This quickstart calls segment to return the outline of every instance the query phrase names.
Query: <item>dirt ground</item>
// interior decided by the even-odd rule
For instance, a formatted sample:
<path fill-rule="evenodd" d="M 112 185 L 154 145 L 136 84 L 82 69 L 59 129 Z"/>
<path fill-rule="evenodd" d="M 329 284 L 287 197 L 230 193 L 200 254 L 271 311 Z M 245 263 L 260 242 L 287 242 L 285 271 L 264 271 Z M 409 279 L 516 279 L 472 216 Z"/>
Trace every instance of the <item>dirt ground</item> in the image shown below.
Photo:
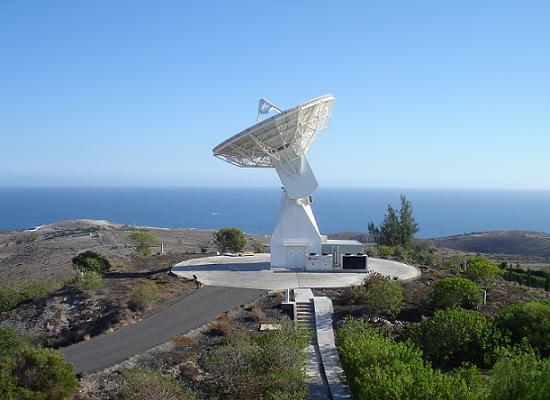
<path fill-rule="evenodd" d="M 30 335 L 42 346 L 62 347 L 138 321 L 147 315 L 158 311 L 192 292 L 196 286 L 194 282 L 171 275 L 170 270 L 174 264 L 192 258 L 213 255 L 212 232 L 189 229 L 168 229 L 154 228 L 146 230 L 155 235 L 162 244 L 151 248 L 152 256 L 136 256 L 134 244 L 128 235 L 137 228 L 101 221 L 79 220 L 46 225 L 34 231 L 0 232 L 0 284 L 14 285 L 36 281 L 69 281 L 79 274 L 73 267 L 71 259 L 81 252 L 89 250 L 94 251 L 108 258 L 112 266 L 110 271 L 103 275 L 105 286 L 97 292 L 82 292 L 68 283 L 48 296 L 0 314 L 0 325 L 10 325 Z M 161 296 L 146 312 L 130 312 L 127 304 L 133 288 L 144 281 L 153 281 Z"/>

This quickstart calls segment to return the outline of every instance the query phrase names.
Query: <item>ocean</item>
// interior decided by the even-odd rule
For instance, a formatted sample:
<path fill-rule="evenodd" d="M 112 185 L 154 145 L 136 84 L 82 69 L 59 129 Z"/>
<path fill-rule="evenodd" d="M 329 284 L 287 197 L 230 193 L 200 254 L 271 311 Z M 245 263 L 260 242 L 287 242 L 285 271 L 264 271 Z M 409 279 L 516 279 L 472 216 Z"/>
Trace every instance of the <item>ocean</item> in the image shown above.
<path fill-rule="evenodd" d="M 44 187 L 22 188 L 0 187 L 0 229 L 24 229 L 43 224 L 72 219 L 105 219 L 117 223 L 144 226 L 210 228 L 233 226 L 238 227 L 250 233 L 269 234 L 273 229 L 281 195 L 280 189 L 260 188 L 202 188 L 182 187 L 166 188 L 110 187 L 64 188 Z M 320 188 L 313 195 L 313 207 L 320 230 L 325 234 L 347 231 L 366 231 L 368 222 L 372 220 L 378 224 L 382 221 L 388 204 L 399 208 L 399 195 L 404 194 L 412 202 L 415 217 L 420 227 L 417 237 L 428 238 L 480 231 L 499 230 L 530 230 L 550 233 L 550 191 L 520 190 L 382 189 L 360 189 Z"/>

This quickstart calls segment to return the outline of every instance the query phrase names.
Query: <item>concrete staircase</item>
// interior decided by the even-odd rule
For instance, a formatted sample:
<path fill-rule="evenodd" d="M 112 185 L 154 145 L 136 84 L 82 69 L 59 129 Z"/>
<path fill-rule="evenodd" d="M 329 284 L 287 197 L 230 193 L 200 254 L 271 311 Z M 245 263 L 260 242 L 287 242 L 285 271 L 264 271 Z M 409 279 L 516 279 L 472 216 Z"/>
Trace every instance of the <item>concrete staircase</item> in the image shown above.
<path fill-rule="evenodd" d="M 298 325 L 311 331 L 315 332 L 315 315 L 314 306 L 312 300 L 307 302 L 296 302 L 296 320 Z M 315 333 L 313 337 L 316 337 Z"/>

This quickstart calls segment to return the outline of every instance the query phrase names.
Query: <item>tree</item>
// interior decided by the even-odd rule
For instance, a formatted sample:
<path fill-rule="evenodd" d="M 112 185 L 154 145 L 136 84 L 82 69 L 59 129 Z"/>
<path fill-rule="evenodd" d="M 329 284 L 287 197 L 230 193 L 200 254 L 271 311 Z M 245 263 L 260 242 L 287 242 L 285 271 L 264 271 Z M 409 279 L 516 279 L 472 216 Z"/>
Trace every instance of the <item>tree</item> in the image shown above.
<path fill-rule="evenodd" d="M 375 243 L 376 245 L 380 245 L 380 230 L 371 220 L 368 224 L 368 231 L 371 241 Z"/>
<path fill-rule="evenodd" d="M 411 244 L 415 234 L 420 230 L 414 218 L 410 201 L 402 194 L 400 197 L 401 205 L 399 212 L 389 204 L 383 222 L 379 228 L 371 221 L 368 225 L 369 234 L 372 240 L 378 245 L 395 246 L 400 245 L 407 249 Z"/>
<path fill-rule="evenodd" d="M 102 256 L 95 252 L 91 251 L 85 251 L 72 258 L 72 263 L 74 267 L 79 267 L 81 272 L 85 270 L 98 272 L 98 274 L 102 274 L 110 269 L 111 265 L 108 259 Z"/>
<path fill-rule="evenodd" d="M 399 220 L 396 210 L 392 206 L 388 205 L 387 213 L 382 224 L 380 228 L 380 243 L 384 245 L 395 246 L 400 244 L 401 238 L 401 232 Z"/>
<path fill-rule="evenodd" d="M 541 300 L 524 303 L 519 303 L 508 306 L 500 310 L 497 314 L 495 320 L 496 325 L 504 335 L 508 336 L 513 343 L 519 344 L 524 340 L 543 357 L 550 357 L 550 301 L 546 300 Z"/>
<path fill-rule="evenodd" d="M 384 277 L 373 277 L 365 282 L 366 289 L 365 298 L 366 303 L 372 308 L 375 313 L 389 316 L 393 318 L 399 313 L 404 302 L 404 293 L 403 289 L 399 283 Z"/>
<path fill-rule="evenodd" d="M 437 308 L 445 309 L 447 308 L 462 307 L 468 309 L 476 309 L 482 302 L 482 294 L 480 289 L 473 281 L 460 277 L 451 277 L 447 278 L 444 278 L 434 284 L 432 294 L 432 303 Z"/>
<path fill-rule="evenodd" d="M 464 363 L 470 363 L 481 367 L 485 367 L 491 364 L 495 349 L 503 343 L 503 338 L 499 331 L 491 325 L 481 313 L 460 308 L 455 308 L 448 310 L 439 310 L 430 318 L 420 323 L 411 325 L 404 331 L 404 337 L 410 339 L 423 350 L 425 357 L 436 366 L 447 371 Z"/>
<path fill-rule="evenodd" d="M 223 252 L 229 250 L 234 252 L 238 252 L 242 250 L 246 244 L 246 239 L 244 233 L 240 229 L 236 228 L 224 228 L 213 233 L 213 240 L 216 246 L 219 250 Z"/>
<path fill-rule="evenodd" d="M 150 232 L 132 232 L 129 236 L 134 242 L 136 246 L 136 251 L 139 255 L 146 256 L 150 254 L 150 247 L 157 245 L 160 243 L 159 239 L 155 235 Z"/>
<path fill-rule="evenodd" d="M 400 244 L 405 247 L 409 247 L 413 239 L 415 234 L 419 231 L 419 227 L 414 218 L 412 210 L 412 206 L 409 200 L 403 195 L 400 196 L 401 203 L 401 207 L 399 213 L 400 240 Z"/>

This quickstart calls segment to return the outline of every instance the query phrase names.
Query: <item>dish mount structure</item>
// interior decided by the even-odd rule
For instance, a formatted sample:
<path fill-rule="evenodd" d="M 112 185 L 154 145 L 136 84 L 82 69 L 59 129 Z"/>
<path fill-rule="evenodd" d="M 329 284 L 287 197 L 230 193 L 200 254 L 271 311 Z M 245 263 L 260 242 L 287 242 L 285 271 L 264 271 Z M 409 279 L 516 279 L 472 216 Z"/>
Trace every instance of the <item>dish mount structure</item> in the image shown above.
<path fill-rule="evenodd" d="M 312 194 L 319 185 L 306 158 L 307 151 L 326 127 L 331 116 L 334 99 L 333 95 L 324 95 L 284 111 L 263 98 L 259 102 L 256 124 L 233 136 L 221 143 L 213 149 L 213 155 L 235 166 L 250 168 L 274 168 L 283 184 L 283 192 L 279 214 L 271 239 L 271 267 L 283 267 L 293 269 L 304 269 L 306 260 L 306 255 L 310 253 L 320 253 L 322 237 L 319 231 L 311 206 Z M 259 116 L 275 111 L 275 115 L 261 121 Z"/>

